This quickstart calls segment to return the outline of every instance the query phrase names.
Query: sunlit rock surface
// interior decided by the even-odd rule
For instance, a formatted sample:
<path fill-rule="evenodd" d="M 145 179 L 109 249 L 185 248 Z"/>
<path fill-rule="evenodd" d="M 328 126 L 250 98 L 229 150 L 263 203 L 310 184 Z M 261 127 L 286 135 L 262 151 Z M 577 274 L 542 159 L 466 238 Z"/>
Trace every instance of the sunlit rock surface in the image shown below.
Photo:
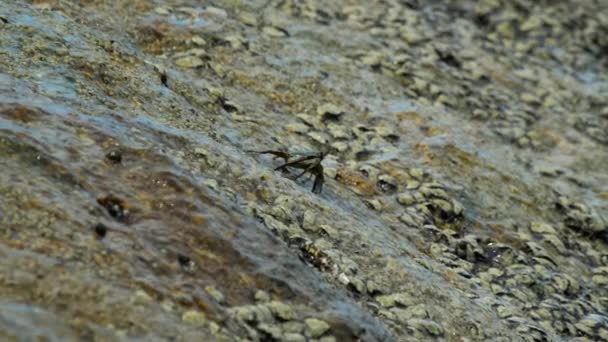
<path fill-rule="evenodd" d="M 1 340 L 100 341 L 511 341 L 608 340 L 608 3 L 593 1 L 562 2 L 512 1 L 158 1 L 4 1 L 0 3 L 0 332 Z M 301 170 L 273 171 L 283 160 L 249 151 L 329 151 L 323 160 L 324 182 L 322 194 L 311 193 L 312 177 L 295 178 Z"/>

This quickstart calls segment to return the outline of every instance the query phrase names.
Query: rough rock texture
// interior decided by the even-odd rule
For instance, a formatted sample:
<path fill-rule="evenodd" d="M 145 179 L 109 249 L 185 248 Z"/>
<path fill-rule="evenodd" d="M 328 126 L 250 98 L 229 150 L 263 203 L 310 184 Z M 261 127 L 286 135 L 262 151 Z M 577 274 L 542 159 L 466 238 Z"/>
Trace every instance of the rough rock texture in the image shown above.
<path fill-rule="evenodd" d="M 513 341 L 608 341 L 608 1 L 365 1 L 361 0 L 121 1 L 4 0 L 0 4 L 0 332 L 1 340 L 218 341 Z M 280 160 L 246 151 L 268 149 L 330 151 L 323 161 L 325 182 L 321 195 L 310 193 L 310 180 L 274 170 Z"/>

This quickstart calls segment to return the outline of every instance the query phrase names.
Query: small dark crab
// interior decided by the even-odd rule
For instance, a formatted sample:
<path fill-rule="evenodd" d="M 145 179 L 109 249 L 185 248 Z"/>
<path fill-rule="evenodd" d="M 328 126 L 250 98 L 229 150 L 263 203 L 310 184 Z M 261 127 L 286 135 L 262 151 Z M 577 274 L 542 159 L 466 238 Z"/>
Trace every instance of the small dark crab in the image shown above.
<path fill-rule="evenodd" d="M 314 182 L 312 192 L 317 194 L 321 193 L 324 180 L 323 169 L 321 162 L 328 152 L 288 152 L 275 150 L 254 151 L 250 150 L 246 152 L 253 152 L 263 154 L 271 154 L 284 160 L 283 164 L 275 168 L 275 171 L 281 170 L 282 171 L 288 171 L 288 168 L 293 168 L 303 170 L 302 172 L 297 175 L 294 179 L 298 179 L 305 174 L 308 173 L 314 176 Z"/>

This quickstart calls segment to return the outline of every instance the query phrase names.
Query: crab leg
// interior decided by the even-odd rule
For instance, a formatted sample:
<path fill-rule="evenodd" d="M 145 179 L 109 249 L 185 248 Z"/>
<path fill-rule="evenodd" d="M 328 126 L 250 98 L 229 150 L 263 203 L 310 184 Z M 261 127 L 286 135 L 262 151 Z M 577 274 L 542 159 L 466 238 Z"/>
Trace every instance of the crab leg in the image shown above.
<path fill-rule="evenodd" d="M 280 170 L 290 166 L 292 167 L 296 167 L 298 166 L 294 166 L 294 165 L 299 163 L 305 161 L 313 159 L 318 158 L 318 157 L 314 155 L 312 156 L 306 156 L 296 159 L 292 161 L 287 162 L 275 168 L 275 170 Z M 300 168 L 302 168 L 303 167 L 298 167 Z"/>
<path fill-rule="evenodd" d="M 318 166 L 318 163 L 314 163 L 316 164 L 312 164 L 309 166 L 303 171 L 294 178 L 297 179 L 304 175 L 305 173 L 309 172 L 313 169 Z"/>

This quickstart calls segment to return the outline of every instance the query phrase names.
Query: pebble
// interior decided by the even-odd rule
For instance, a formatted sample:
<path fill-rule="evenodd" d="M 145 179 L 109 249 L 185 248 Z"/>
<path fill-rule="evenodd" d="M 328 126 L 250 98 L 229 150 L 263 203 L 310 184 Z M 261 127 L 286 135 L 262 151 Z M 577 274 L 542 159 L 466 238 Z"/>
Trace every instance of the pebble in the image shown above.
<path fill-rule="evenodd" d="M 439 324 L 435 322 L 430 320 L 418 319 L 409 319 L 406 324 L 411 327 L 419 331 L 422 331 L 433 336 L 440 336 L 444 334 L 443 328 Z"/>
<path fill-rule="evenodd" d="M 294 312 L 290 306 L 278 301 L 271 301 L 268 305 L 269 308 L 274 315 L 278 318 L 282 320 L 287 321 L 292 320 L 295 316 Z"/>
<path fill-rule="evenodd" d="M 332 120 L 338 119 L 345 114 L 345 110 L 340 107 L 334 104 L 329 103 L 325 103 L 317 107 L 317 114 L 323 119 L 334 119 Z"/>
<path fill-rule="evenodd" d="M 405 307 L 414 305 L 414 301 L 412 297 L 405 293 L 394 293 L 396 294 L 385 295 L 376 297 L 376 299 L 383 307 L 390 308 L 396 305 L 405 306 Z"/>
<path fill-rule="evenodd" d="M 550 225 L 545 223 L 539 222 L 532 222 L 530 225 L 530 230 L 535 233 L 544 234 L 555 234 L 557 233 L 555 229 Z"/>
<path fill-rule="evenodd" d="M 262 290 L 257 290 L 254 296 L 254 299 L 258 302 L 268 302 L 270 299 L 270 297 L 267 292 L 266 292 Z"/>
<path fill-rule="evenodd" d="M 279 38 L 281 38 L 289 36 L 289 34 L 286 30 L 272 26 L 265 26 L 262 30 L 262 32 L 266 35 L 270 37 Z"/>
<path fill-rule="evenodd" d="M 302 221 L 302 228 L 307 231 L 316 232 L 321 228 L 319 226 L 315 224 L 316 218 L 316 214 L 311 210 L 306 210 L 304 213 Z"/>
<path fill-rule="evenodd" d="M 206 286 L 205 289 L 206 292 L 217 302 L 221 304 L 224 303 L 225 299 L 224 295 L 215 287 L 213 286 Z"/>
<path fill-rule="evenodd" d="M 285 126 L 287 132 L 292 133 L 304 134 L 308 132 L 311 128 L 307 125 L 302 123 L 291 123 Z"/>
<path fill-rule="evenodd" d="M 188 57 L 183 57 L 176 60 L 175 59 L 175 64 L 180 67 L 185 68 L 196 68 L 204 65 L 204 63 L 202 59 L 198 57 L 194 56 L 186 56 Z"/>
<path fill-rule="evenodd" d="M 205 315 L 201 312 L 192 310 L 191 311 L 187 311 L 183 313 L 182 317 L 182 321 L 183 321 L 191 325 L 199 327 L 205 325 L 207 322 Z"/>
<path fill-rule="evenodd" d="M 286 342 L 306 342 L 306 338 L 302 335 L 298 333 L 285 333 L 283 338 L 282 340 Z"/>
<path fill-rule="evenodd" d="M 238 15 L 238 19 L 246 25 L 254 27 L 258 25 L 258 21 L 256 16 L 254 13 L 248 12 L 240 12 Z"/>
<path fill-rule="evenodd" d="M 324 321 L 314 318 L 309 318 L 305 320 L 307 331 L 312 338 L 317 338 L 321 336 L 329 330 L 330 328 L 329 324 L 328 324 Z"/>
<path fill-rule="evenodd" d="M 416 203 L 416 199 L 409 193 L 402 193 L 397 195 L 397 200 L 400 204 L 408 206 L 413 204 Z"/>

